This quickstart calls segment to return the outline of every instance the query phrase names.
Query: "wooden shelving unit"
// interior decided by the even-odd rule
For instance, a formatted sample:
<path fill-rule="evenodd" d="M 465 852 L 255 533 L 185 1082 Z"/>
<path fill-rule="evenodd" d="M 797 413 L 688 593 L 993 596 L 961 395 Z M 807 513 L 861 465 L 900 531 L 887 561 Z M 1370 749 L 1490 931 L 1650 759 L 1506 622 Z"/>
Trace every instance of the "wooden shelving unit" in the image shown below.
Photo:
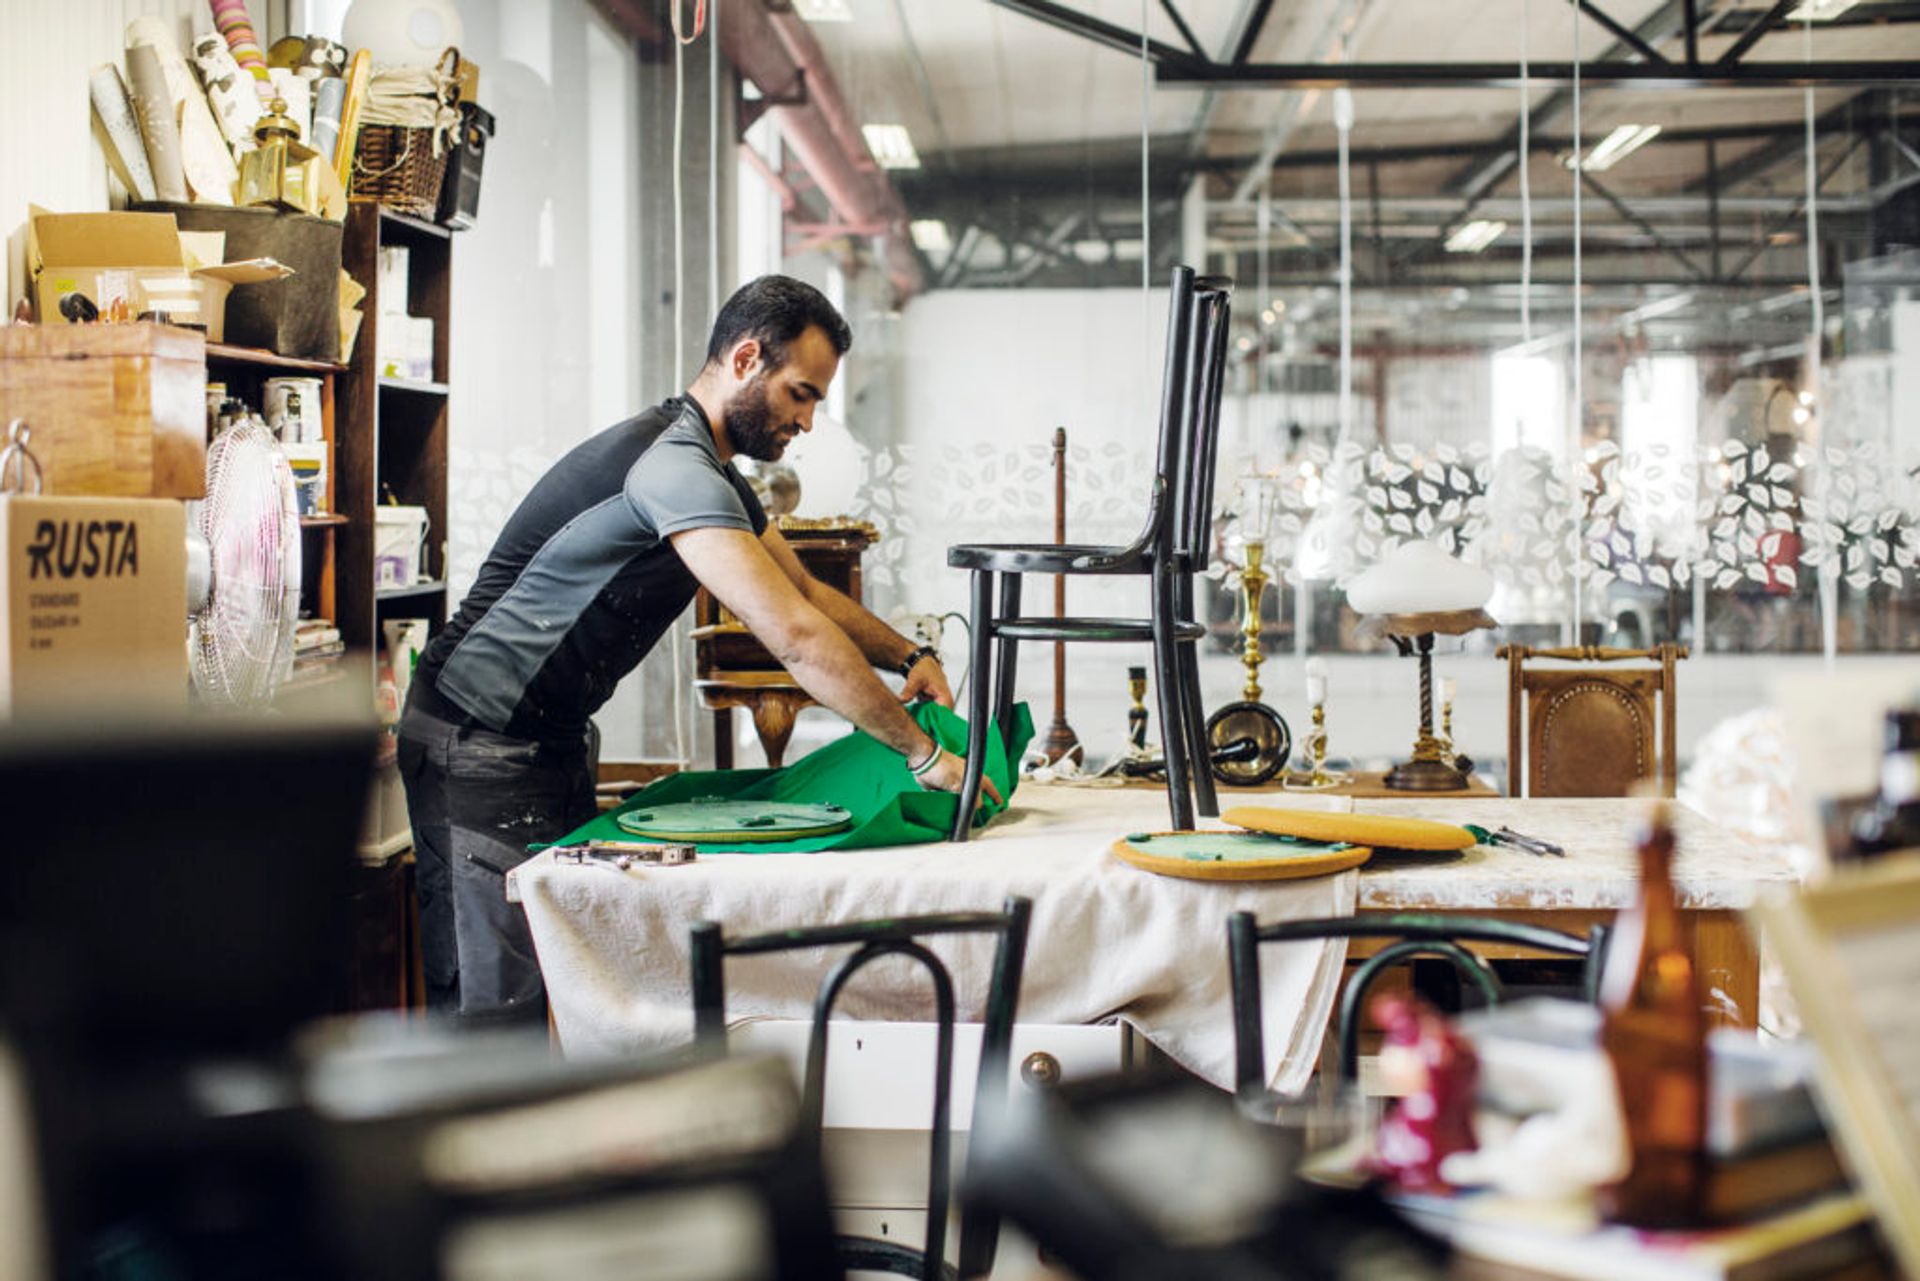
<path fill-rule="evenodd" d="M 435 630 L 446 621 L 448 603 L 444 584 L 447 531 L 448 357 L 450 322 L 451 233 L 438 226 L 368 204 L 354 204 L 347 219 L 343 244 L 343 266 L 367 290 L 360 332 L 342 383 L 339 506 L 348 522 L 339 533 L 342 569 L 337 620 L 347 645 L 371 654 L 382 644 L 381 622 L 390 618 L 426 617 Z M 411 259 L 405 312 L 435 320 L 433 379 L 424 381 L 381 375 L 377 363 L 383 314 L 396 301 L 380 297 L 379 252 L 384 246 L 408 246 Z M 428 555 L 422 569 L 433 581 L 381 588 L 374 577 L 375 507 L 389 495 L 401 504 L 424 507 L 428 516 Z"/>

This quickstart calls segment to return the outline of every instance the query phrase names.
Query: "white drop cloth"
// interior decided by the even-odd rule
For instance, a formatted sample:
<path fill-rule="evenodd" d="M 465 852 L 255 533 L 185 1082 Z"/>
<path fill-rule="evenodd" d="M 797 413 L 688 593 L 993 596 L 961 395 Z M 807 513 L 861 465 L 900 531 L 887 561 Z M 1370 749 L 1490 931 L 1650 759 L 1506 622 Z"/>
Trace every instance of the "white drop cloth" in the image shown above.
<path fill-rule="evenodd" d="M 1028 783 L 1019 787 L 1010 810 L 971 842 L 804 854 L 717 854 L 678 868 L 630 868 L 559 862 L 548 852 L 524 864 L 512 877 L 531 923 L 560 1039 L 569 1054 L 627 1053 L 684 1041 L 691 1031 L 687 928 L 698 919 L 716 920 L 732 935 L 871 918 L 998 908 L 1010 894 L 1032 898 L 1035 907 L 1017 1016 L 1022 1023 L 1085 1023 L 1122 1019 L 1191 1071 L 1230 1089 L 1234 1062 L 1224 924 L 1230 912 L 1245 908 L 1263 921 L 1352 914 L 1357 873 L 1276 882 L 1200 882 L 1159 877 L 1122 864 L 1108 852 L 1117 836 L 1168 827 L 1166 796 L 1157 790 L 1088 788 Z M 1303 1088 L 1317 1055 L 1345 955 L 1344 942 L 1269 945 L 1261 949 L 1266 1044 L 1274 1087 L 1291 1092 Z M 728 959 L 726 975 L 729 1020 L 808 1017 L 819 981 L 847 948 Z M 919 967 L 888 957 L 861 973 L 840 1001 L 839 1012 L 854 1019 L 931 1019 L 931 991 Z M 991 965 L 992 937 L 950 936 L 929 943 L 952 971 L 961 1020 L 980 1019 Z M 1349 800 L 1289 796 L 1285 803 L 1349 809 Z"/>

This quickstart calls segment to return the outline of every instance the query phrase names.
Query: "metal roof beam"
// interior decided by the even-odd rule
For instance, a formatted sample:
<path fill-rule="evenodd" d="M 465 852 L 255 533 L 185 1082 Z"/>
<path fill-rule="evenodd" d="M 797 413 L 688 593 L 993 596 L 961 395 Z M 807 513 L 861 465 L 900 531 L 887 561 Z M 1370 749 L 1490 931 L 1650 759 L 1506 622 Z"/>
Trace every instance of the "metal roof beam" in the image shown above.
<path fill-rule="evenodd" d="M 1261 90 L 1404 88 L 1514 88 L 1522 84 L 1519 64 L 1500 62 L 1472 63 L 1293 63 L 1249 64 L 1242 67 L 1160 62 L 1155 76 L 1161 85 Z M 1892 87 L 1920 83 L 1920 61 L 1887 59 L 1814 62 L 1770 62 L 1729 66 L 1600 62 L 1580 64 L 1577 71 L 1582 84 L 1626 88 L 1664 90 L 1703 88 Z M 1573 84 L 1577 68 L 1571 62 L 1543 62 L 1530 65 L 1529 84 Z"/>
<path fill-rule="evenodd" d="M 1591 0 L 1571 0 L 1578 11 L 1586 15 L 1603 27 L 1619 41 L 1638 53 L 1643 60 L 1650 64 L 1665 64 L 1669 61 L 1634 31 L 1615 20 Z"/>
<path fill-rule="evenodd" d="M 1199 65 L 1211 65 L 1207 59 L 1111 23 L 1052 0 L 988 0 L 993 4 L 1130 56 L 1139 57 L 1144 42 L 1148 57 L 1157 67 Z"/>

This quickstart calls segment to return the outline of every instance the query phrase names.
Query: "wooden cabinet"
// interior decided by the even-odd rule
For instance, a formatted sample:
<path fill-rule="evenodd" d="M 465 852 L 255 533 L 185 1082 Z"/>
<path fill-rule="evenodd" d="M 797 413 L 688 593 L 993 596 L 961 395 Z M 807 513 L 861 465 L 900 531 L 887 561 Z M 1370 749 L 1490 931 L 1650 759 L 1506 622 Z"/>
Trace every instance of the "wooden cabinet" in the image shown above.
<path fill-rule="evenodd" d="M 696 594 L 693 636 L 696 648 L 696 687 L 706 708 L 714 713 L 716 767 L 724 770 L 733 766 L 732 712 L 736 707 L 748 709 L 770 766 L 780 766 L 798 712 L 815 701 L 798 686 L 775 657 L 742 624 L 703 588 Z M 861 561 L 865 550 L 879 540 L 879 533 L 870 523 L 843 518 L 809 519 L 782 516 L 774 520 L 802 564 L 815 577 L 859 602 L 862 598 Z"/>
<path fill-rule="evenodd" d="M 402 618 L 426 618 L 435 630 L 446 621 L 447 473 L 449 419 L 448 354 L 450 323 L 451 235 L 446 229 L 369 204 L 354 203 L 347 217 L 342 265 L 366 290 L 361 328 L 342 382 L 338 509 L 348 520 L 340 535 L 339 627 L 348 646 L 373 655 L 384 642 L 380 622 Z M 428 522 L 425 581 L 394 586 L 377 586 L 375 506 L 383 502 L 425 508 Z M 379 366 L 383 328 L 401 312 L 434 320 L 433 377 L 429 380 L 385 376 Z M 382 297 L 380 249 L 404 245 L 411 253 L 406 298 Z"/>

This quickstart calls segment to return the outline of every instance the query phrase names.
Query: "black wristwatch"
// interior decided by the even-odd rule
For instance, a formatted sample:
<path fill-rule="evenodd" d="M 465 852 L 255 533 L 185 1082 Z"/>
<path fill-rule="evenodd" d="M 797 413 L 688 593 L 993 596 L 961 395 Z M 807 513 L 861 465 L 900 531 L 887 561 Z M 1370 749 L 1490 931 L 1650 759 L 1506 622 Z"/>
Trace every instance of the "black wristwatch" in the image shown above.
<path fill-rule="evenodd" d="M 939 656 L 938 651 L 932 646 L 923 644 L 912 650 L 895 670 L 904 678 L 909 678 L 913 668 L 922 658 L 931 658 L 938 664 Z"/>

